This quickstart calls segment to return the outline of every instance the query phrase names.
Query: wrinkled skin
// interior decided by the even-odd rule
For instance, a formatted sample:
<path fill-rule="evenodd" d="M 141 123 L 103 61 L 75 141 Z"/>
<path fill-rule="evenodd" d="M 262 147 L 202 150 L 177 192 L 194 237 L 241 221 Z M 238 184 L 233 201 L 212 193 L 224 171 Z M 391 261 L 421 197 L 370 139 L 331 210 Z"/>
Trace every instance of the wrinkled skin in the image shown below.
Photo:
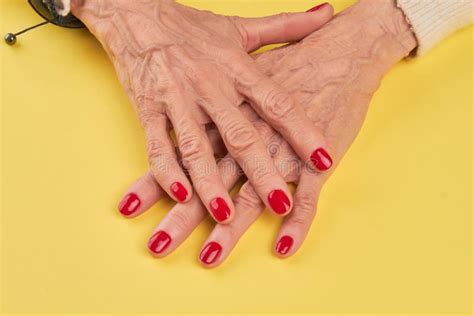
<path fill-rule="evenodd" d="M 416 41 L 402 13 L 391 1 L 379 2 L 362 1 L 338 15 L 334 20 L 299 43 L 264 53 L 257 57 L 258 65 L 270 76 L 294 94 L 298 102 L 302 104 L 315 125 L 332 145 L 335 163 L 339 162 L 352 143 L 361 127 L 371 99 L 387 71 L 416 47 Z M 250 118 L 265 140 L 281 173 L 287 182 L 298 182 L 294 210 L 284 220 L 275 242 L 275 253 L 282 258 L 295 253 L 303 242 L 315 215 L 319 192 L 331 173 L 313 175 L 311 168 L 302 168 L 302 163 L 285 140 L 256 115 L 247 104 L 240 107 Z M 264 206 L 250 183 L 245 183 L 235 198 L 236 214 L 234 221 L 228 225 L 217 224 L 208 238 L 201 254 L 201 261 L 205 267 L 214 267 L 223 262 L 246 230 L 262 212 Z M 153 255 L 160 257 L 168 255 L 181 244 L 206 216 L 205 210 L 197 199 L 193 198 L 188 205 L 176 205 L 157 226 L 149 246 Z M 133 192 L 139 196 L 142 202 L 135 215 L 142 214 L 165 194 L 148 173 L 131 186 L 127 193 Z M 224 182 L 230 189 L 240 176 L 235 172 L 236 163 L 229 157 L 218 164 Z M 164 231 L 170 236 L 171 241 L 157 245 L 153 243 L 155 234 Z M 210 242 L 216 242 L 222 247 L 222 251 L 215 251 L 209 258 Z M 280 243 L 282 236 L 289 236 L 293 241 L 291 245 Z M 215 260 L 211 262 L 202 262 L 210 258 Z"/>
<path fill-rule="evenodd" d="M 186 7 L 171 0 L 141 0 L 137 1 L 119 0 L 74 0 L 72 4 L 72 11 L 100 41 L 112 60 L 120 80 L 134 106 L 145 132 L 151 170 L 156 180 L 167 193 L 178 202 L 190 201 L 193 188 L 215 219 L 222 223 L 230 222 L 234 213 L 233 203 L 219 175 L 211 145 L 206 135 L 204 125 L 214 121 L 229 152 L 236 160 L 254 186 L 261 199 L 280 216 L 290 212 L 292 205 L 291 195 L 283 177 L 274 168 L 273 161 L 256 129 L 242 114 L 237 107 L 246 99 L 261 116 L 283 134 L 303 160 L 309 159 L 315 149 L 327 147 L 321 134 L 312 124 L 302 107 L 293 101 L 293 97 L 256 67 L 248 53 L 266 44 L 299 40 L 331 19 L 333 11 L 330 5 L 323 6 L 316 12 L 285 14 L 264 18 L 244 18 L 223 16 Z M 177 159 L 174 144 L 169 134 L 170 128 L 174 129 L 183 164 L 193 183 L 192 187 Z M 274 191 L 282 192 L 288 200 L 284 205 L 275 205 L 268 200 Z M 218 214 L 215 207 L 220 203 L 222 207 Z M 303 131 L 307 135 L 303 138 L 299 137 Z"/>

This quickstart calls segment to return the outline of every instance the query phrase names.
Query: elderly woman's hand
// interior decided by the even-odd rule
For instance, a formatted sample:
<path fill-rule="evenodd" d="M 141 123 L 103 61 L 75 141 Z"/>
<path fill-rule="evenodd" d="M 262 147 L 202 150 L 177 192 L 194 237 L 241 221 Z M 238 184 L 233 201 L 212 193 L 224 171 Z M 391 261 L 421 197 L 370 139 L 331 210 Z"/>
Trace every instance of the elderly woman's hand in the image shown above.
<path fill-rule="evenodd" d="M 296 100 L 303 105 L 315 125 L 331 143 L 336 163 L 340 161 L 357 134 L 362 124 L 371 99 L 385 73 L 416 46 L 416 41 L 402 13 L 397 9 L 392 1 L 377 2 L 374 7 L 372 0 L 364 0 L 340 14 L 322 29 L 314 33 L 301 43 L 268 52 L 258 57 L 258 65 L 276 81 L 295 94 Z M 285 218 L 275 244 L 275 254 L 284 257 L 294 254 L 301 245 L 308 231 L 316 211 L 316 205 L 320 190 L 330 174 L 319 174 L 301 162 L 285 141 L 266 124 L 248 106 L 241 108 L 264 137 L 278 168 L 287 181 L 299 182 L 296 193 L 294 211 Z M 250 183 L 245 183 L 235 198 L 237 212 L 234 221 L 229 225 L 217 225 L 202 249 L 200 259 L 205 266 L 212 267 L 221 263 L 228 255 L 246 230 L 257 218 L 264 207 Z M 193 198 L 187 207 L 176 205 L 157 226 L 148 244 L 150 251 L 156 256 L 166 256 L 180 245 L 207 215 L 197 198 Z M 148 173 L 129 188 L 127 194 L 138 195 L 143 203 L 136 208 L 136 215 L 144 212 L 163 196 L 163 192 Z M 224 181 L 229 188 L 240 178 L 233 159 L 224 159 L 218 164 Z M 314 60 L 313 55 L 318 55 L 318 61 Z"/>
<path fill-rule="evenodd" d="M 171 0 L 74 0 L 71 4 L 73 14 L 82 20 L 103 45 L 113 62 L 119 78 L 134 106 L 146 134 L 150 166 L 155 179 L 166 192 L 178 202 L 187 202 L 191 197 L 191 185 L 178 162 L 173 141 L 170 137 L 170 129 L 174 128 L 184 167 L 188 170 L 195 190 L 208 210 L 218 222 L 225 223 L 231 221 L 234 205 L 222 181 L 203 125 L 211 121 L 215 123 L 229 152 L 237 161 L 266 205 L 279 215 L 286 215 L 292 207 L 292 198 L 283 177 L 275 171 L 271 157 L 254 126 L 243 116 L 238 107 L 244 99 L 249 101 L 259 115 L 281 133 L 303 160 L 312 160 L 319 171 L 324 171 L 331 166 L 331 159 L 325 150 L 326 144 L 318 129 L 314 127 L 302 108 L 277 84 L 258 70 L 248 53 L 264 45 L 299 40 L 327 22 L 332 16 L 332 7 L 326 4 L 308 13 L 283 14 L 262 18 L 244 18 L 223 16 L 186 7 Z M 123 206 L 124 216 L 132 215 L 136 201 L 127 201 Z"/>

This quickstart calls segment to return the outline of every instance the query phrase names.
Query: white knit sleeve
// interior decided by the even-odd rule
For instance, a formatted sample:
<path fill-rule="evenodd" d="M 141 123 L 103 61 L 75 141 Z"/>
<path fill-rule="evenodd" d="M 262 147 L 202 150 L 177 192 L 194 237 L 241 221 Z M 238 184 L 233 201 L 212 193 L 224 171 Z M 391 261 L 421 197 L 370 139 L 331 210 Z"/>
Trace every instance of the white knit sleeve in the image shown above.
<path fill-rule="evenodd" d="M 453 32 L 474 22 L 474 0 L 397 0 L 399 6 L 404 12 L 408 21 L 411 25 L 418 41 L 417 55 L 421 55 L 427 52 L 435 45 Z"/>

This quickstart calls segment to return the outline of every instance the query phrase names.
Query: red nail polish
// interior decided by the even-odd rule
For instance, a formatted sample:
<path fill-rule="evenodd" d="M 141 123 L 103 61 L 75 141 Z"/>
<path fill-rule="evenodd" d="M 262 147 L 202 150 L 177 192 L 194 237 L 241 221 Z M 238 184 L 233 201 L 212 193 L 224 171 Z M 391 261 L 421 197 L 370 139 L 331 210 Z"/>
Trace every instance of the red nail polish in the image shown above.
<path fill-rule="evenodd" d="M 119 210 L 123 215 L 128 216 L 133 214 L 139 207 L 141 203 L 140 199 L 138 197 L 135 193 L 130 193 L 124 197 L 119 205 Z"/>
<path fill-rule="evenodd" d="M 292 246 L 294 241 L 292 237 L 288 236 L 284 235 L 286 236 L 281 237 L 276 246 L 276 251 L 281 254 L 284 255 L 288 253 Z"/>
<path fill-rule="evenodd" d="M 328 153 L 322 148 L 318 148 L 313 152 L 311 156 L 311 160 L 316 168 L 320 171 L 325 171 L 332 167 L 333 162 L 332 159 Z"/>
<path fill-rule="evenodd" d="M 150 239 L 148 243 L 148 249 L 154 253 L 159 254 L 163 252 L 169 245 L 172 241 L 171 238 L 166 232 L 162 231 L 159 231 L 153 235 Z"/>
<path fill-rule="evenodd" d="M 215 262 L 219 256 L 222 250 L 222 246 L 216 242 L 209 242 L 202 251 L 200 255 L 200 260 L 204 263 L 209 265 Z"/>
<path fill-rule="evenodd" d="M 215 219 L 219 222 L 220 222 L 224 221 L 230 217 L 230 210 L 225 200 L 221 198 L 214 198 L 210 203 L 210 207 L 213 215 Z"/>
<path fill-rule="evenodd" d="M 306 11 L 307 12 L 313 12 L 317 11 L 328 4 L 326 1 L 325 3 L 318 5 Z"/>
<path fill-rule="evenodd" d="M 271 207 L 274 211 L 275 212 L 280 215 L 285 213 L 289 210 L 291 205 L 288 197 L 283 190 L 272 190 L 268 196 L 268 201 Z"/>
<path fill-rule="evenodd" d="M 186 200 L 188 193 L 185 187 L 179 182 L 175 182 L 170 186 L 170 190 L 174 196 L 175 196 L 178 201 L 182 202 Z"/>

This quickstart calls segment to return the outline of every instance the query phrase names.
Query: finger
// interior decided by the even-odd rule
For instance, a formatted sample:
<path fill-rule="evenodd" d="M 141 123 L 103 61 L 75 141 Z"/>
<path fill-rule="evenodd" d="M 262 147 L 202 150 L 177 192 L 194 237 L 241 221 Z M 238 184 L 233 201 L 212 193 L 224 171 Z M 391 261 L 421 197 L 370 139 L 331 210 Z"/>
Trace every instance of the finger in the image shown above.
<path fill-rule="evenodd" d="M 293 255 L 301 246 L 310 228 L 316 214 L 317 202 L 319 197 L 319 193 L 322 185 L 322 177 L 317 175 L 309 168 L 304 168 L 295 194 L 295 204 L 293 212 L 289 216 L 285 218 L 278 234 L 274 248 L 274 252 L 280 257 L 287 257 Z"/>
<path fill-rule="evenodd" d="M 272 16 L 259 18 L 246 18 L 234 17 L 233 19 L 242 35 L 243 45 L 249 52 L 269 44 L 278 43 L 291 42 L 300 40 L 319 28 L 330 20 L 333 15 L 333 9 L 330 4 L 326 3 L 317 6 L 310 11 L 303 13 L 283 13 Z"/>
<path fill-rule="evenodd" d="M 284 216 L 290 212 L 292 203 L 291 194 L 285 181 L 276 168 L 274 162 L 263 141 L 261 136 L 257 130 L 235 105 L 230 103 L 216 88 L 208 87 L 206 95 L 208 99 L 201 99 L 200 104 L 214 122 L 218 129 L 229 152 L 238 163 L 262 200 L 277 215 Z"/>
<path fill-rule="evenodd" d="M 167 194 L 159 185 L 151 172 L 147 172 L 146 174 L 134 182 L 127 190 L 118 206 L 120 213 L 124 216 L 129 218 L 137 216 L 141 214 L 150 208 L 163 197 Z M 218 131 L 214 128 L 207 129 L 207 134 L 210 139 L 214 152 L 224 156 L 226 151 L 221 139 L 217 137 Z"/>
<path fill-rule="evenodd" d="M 122 215 L 129 218 L 137 216 L 141 214 L 150 208 L 165 195 L 165 193 L 158 184 L 151 172 L 148 172 L 128 188 L 118 207 L 119 210 Z"/>
<path fill-rule="evenodd" d="M 178 204 L 172 208 L 154 230 L 148 244 L 148 248 L 151 254 L 157 257 L 164 257 L 172 252 L 188 237 L 207 215 L 208 213 L 197 195 L 194 195 L 186 205 L 182 204 Z M 229 191 L 235 184 L 240 176 L 239 168 L 235 161 L 229 155 L 218 163 L 218 168 L 225 186 Z"/>
<path fill-rule="evenodd" d="M 214 125 L 209 125 L 211 126 L 206 126 L 206 133 L 213 152 L 215 157 L 217 160 L 221 159 L 227 155 L 228 151 L 223 142 L 218 130 Z M 179 162 L 181 167 L 184 167 L 182 163 L 182 156 L 180 151 L 178 147 L 175 147 L 175 151 Z M 187 173 L 187 170 L 185 169 L 185 173 Z"/>
<path fill-rule="evenodd" d="M 140 119 L 144 128 L 147 141 L 147 150 L 149 163 L 151 171 L 159 185 L 166 191 L 166 193 L 176 201 L 182 203 L 188 201 L 191 196 L 192 188 L 190 183 L 178 162 L 178 158 L 167 128 L 167 118 L 163 114 L 142 110 L 139 114 Z"/>
<path fill-rule="evenodd" d="M 294 101 L 292 95 L 288 94 L 283 88 L 253 67 L 253 61 L 249 58 L 242 58 L 238 67 L 247 71 L 238 71 L 239 76 L 238 83 L 238 90 L 248 99 L 255 110 L 261 117 L 281 134 L 303 161 L 311 161 L 316 169 L 321 173 L 331 168 L 332 164 L 332 159 L 327 149 L 328 147 L 326 142 L 320 131 L 316 129 L 312 121 L 307 116 L 303 108 Z"/>
<path fill-rule="evenodd" d="M 231 221 L 234 211 L 232 200 L 219 175 L 217 166 L 209 140 L 204 130 L 198 126 L 191 115 L 186 111 L 182 111 L 178 108 L 169 110 L 168 116 L 174 128 L 182 158 L 183 165 L 188 171 L 192 181 L 194 189 L 209 212 L 216 221 L 222 223 L 227 223 Z"/>
<path fill-rule="evenodd" d="M 233 221 L 227 225 L 222 225 L 218 224 L 211 233 L 201 250 L 199 260 L 206 268 L 212 268 L 218 266 L 226 259 L 241 237 L 256 220 L 263 210 L 264 206 L 259 197 L 249 182 L 246 182 L 242 187 L 234 199 L 236 208 L 236 213 Z"/>
<path fill-rule="evenodd" d="M 236 210 L 236 214 L 234 219 L 230 225 L 217 225 L 210 235 L 201 251 L 200 260 L 203 265 L 210 268 L 220 265 L 229 255 L 241 237 L 258 217 L 264 209 L 264 206 L 250 183 L 246 182 L 241 188 L 239 192 L 234 199 Z M 293 177 L 292 168 L 288 169 L 285 163 L 287 155 L 274 157 L 278 166 L 283 167 L 280 171 L 290 182 Z M 310 176 L 315 177 L 314 169 L 307 169 Z M 301 199 L 298 197 L 299 205 L 301 204 Z M 309 180 L 303 179 L 304 184 Z M 284 219 L 292 216 L 293 212 Z"/>

